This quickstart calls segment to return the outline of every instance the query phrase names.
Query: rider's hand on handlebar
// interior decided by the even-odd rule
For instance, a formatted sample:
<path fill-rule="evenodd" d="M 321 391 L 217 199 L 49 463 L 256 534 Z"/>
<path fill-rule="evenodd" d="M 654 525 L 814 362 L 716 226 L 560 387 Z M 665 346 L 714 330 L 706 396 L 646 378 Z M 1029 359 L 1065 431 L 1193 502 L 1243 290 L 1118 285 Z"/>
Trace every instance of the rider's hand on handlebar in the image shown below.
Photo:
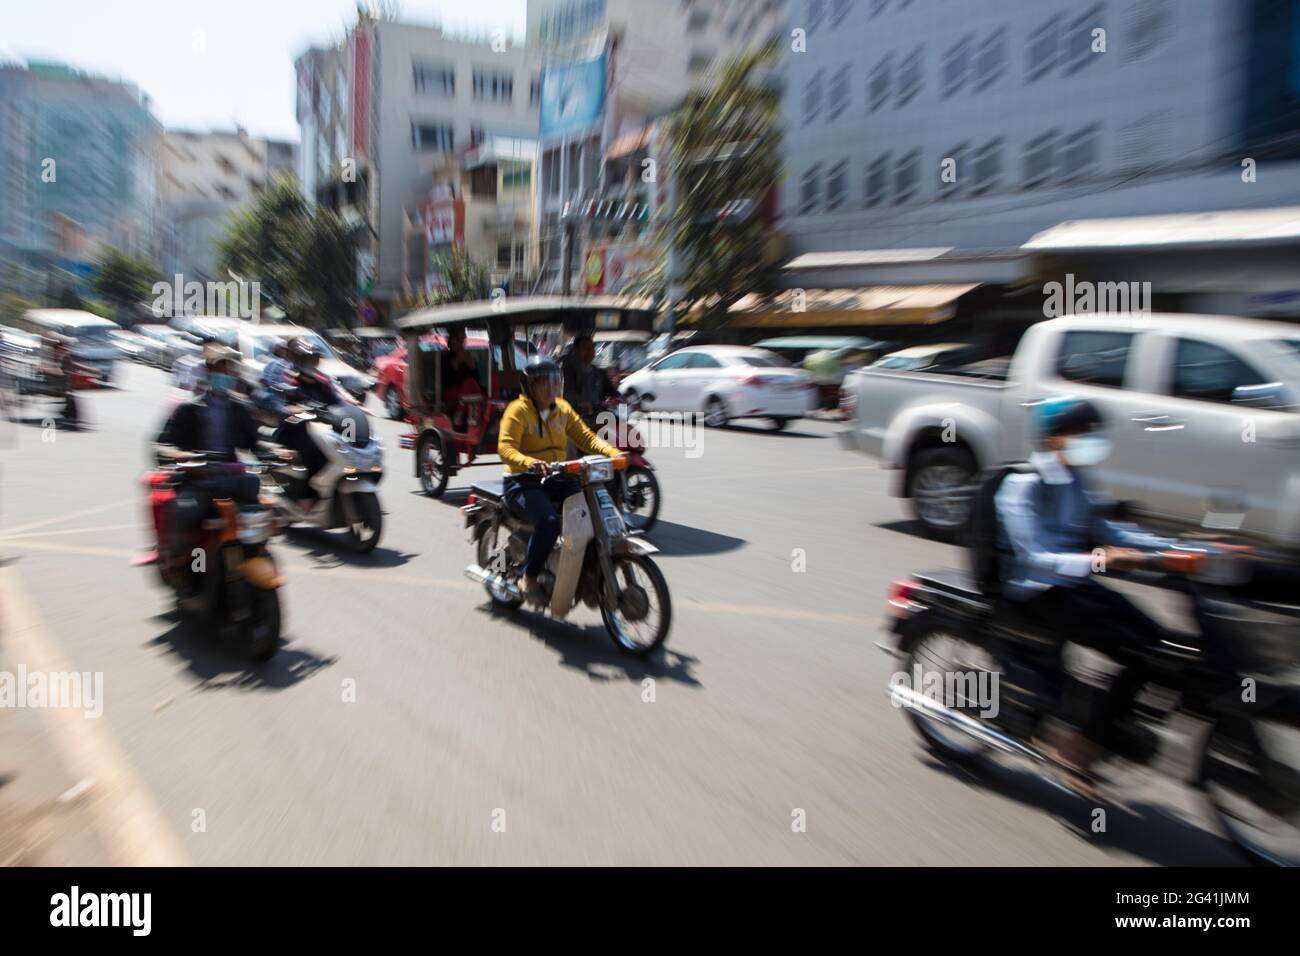
<path fill-rule="evenodd" d="M 544 476 L 550 473 L 550 464 L 539 460 L 535 460 L 529 464 L 528 469 L 531 473 Z"/>
<path fill-rule="evenodd" d="M 1141 567 L 1149 563 L 1147 555 L 1142 551 L 1130 548 L 1120 547 L 1105 547 L 1103 559 L 1107 569 L 1116 570 L 1129 570 Z"/>

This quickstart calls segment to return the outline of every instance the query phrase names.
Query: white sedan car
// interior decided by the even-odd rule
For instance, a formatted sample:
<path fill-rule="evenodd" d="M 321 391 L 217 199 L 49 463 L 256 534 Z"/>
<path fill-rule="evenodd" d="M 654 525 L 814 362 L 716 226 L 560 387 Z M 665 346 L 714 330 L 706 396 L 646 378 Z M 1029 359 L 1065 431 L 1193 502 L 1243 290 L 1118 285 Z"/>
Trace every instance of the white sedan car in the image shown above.
<path fill-rule="evenodd" d="M 702 412 L 707 425 L 722 426 L 733 418 L 769 418 L 778 431 L 790 421 L 804 416 L 815 406 L 815 388 L 808 374 L 789 365 L 784 359 L 767 350 L 734 346 L 695 346 L 675 351 L 627 377 L 619 388 L 628 399 L 637 400 L 645 411 Z"/>

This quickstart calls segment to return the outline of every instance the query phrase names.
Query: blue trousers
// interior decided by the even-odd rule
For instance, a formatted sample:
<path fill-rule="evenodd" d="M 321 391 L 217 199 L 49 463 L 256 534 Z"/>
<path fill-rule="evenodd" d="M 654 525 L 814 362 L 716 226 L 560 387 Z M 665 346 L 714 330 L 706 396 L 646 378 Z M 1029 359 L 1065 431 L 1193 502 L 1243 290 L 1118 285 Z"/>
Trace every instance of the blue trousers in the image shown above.
<path fill-rule="evenodd" d="M 538 475 L 506 475 L 503 483 L 504 499 L 508 508 L 519 517 L 526 519 L 534 526 L 526 554 L 524 573 L 533 578 L 541 571 L 562 530 L 562 518 L 560 507 L 565 499 L 580 490 L 580 483 L 573 477 L 550 478 L 544 482 Z"/>

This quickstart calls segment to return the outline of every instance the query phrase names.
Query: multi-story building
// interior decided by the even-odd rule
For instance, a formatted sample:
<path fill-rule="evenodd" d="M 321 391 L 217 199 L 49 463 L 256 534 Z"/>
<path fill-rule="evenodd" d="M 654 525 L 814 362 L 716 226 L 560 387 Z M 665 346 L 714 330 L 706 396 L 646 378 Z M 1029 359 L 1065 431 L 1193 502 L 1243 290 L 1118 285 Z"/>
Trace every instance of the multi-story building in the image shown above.
<path fill-rule="evenodd" d="M 566 226 L 570 216 L 580 219 L 570 232 L 572 241 L 570 286 L 575 292 L 588 288 L 609 291 L 609 269 L 600 269 L 600 259 L 625 265 L 647 262 L 665 251 L 648 246 L 656 214 L 667 212 L 667 170 L 658 168 L 662 154 L 654 122 L 678 106 L 695 84 L 707 82 L 733 55 L 784 35 L 786 0 L 671 0 L 649 3 L 639 0 L 536 0 L 528 4 L 528 43 L 537 50 L 547 70 L 560 73 L 605 51 L 607 58 L 602 107 L 586 126 L 556 135 L 541 128 L 540 196 L 541 290 L 560 290 Z M 641 176 L 653 167 L 654 175 Z"/>
<path fill-rule="evenodd" d="M 358 265 L 358 287 L 382 317 L 402 297 L 409 256 L 407 245 L 412 210 L 428 197 L 435 165 L 459 149 L 485 141 L 489 136 L 534 138 L 537 128 L 538 72 L 524 50 L 501 37 L 469 40 L 446 35 L 437 27 L 363 18 L 337 47 L 307 50 L 296 62 L 299 84 L 297 115 L 301 130 L 300 179 L 304 193 L 355 223 L 362 241 Z"/>
<path fill-rule="evenodd" d="M 784 43 L 783 138 L 787 170 L 781 196 L 781 225 L 795 258 L 792 287 L 935 281 L 1004 282 L 1015 278 L 1018 252 L 1031 238 L 1068 220 L 1255 209 L 1295 203 L 1300 193 L 1300 94 L 1293 80 L 1300 68 L 1300 3 L 1289 0 L 1006 0 L 981 4 L 933 0 L 793 0 L 789 26 L 803 29 L 804 43 Z"/>
<path fill-rule="evenodd" d="M 27 278 L 22 291 L 40 295 L 51 274 L 59 269 L 83 287 L 102 248 L 110 246 L 157 263 L 161 256 L 159 175 L 161 127 L 151 112 L 149 100 L 130 84 L 80 72 L 64 64 L 32 62 L 25 66 L 0 66 L 0 246 L 0 259 L 19 264 Z"/>
<path fill-rule="evenodd" d="M 164 256 L 164 268 L 168 275 L 176 273 L 201 281 L 222 278 L 217 267 L 217 245 L 231 214 L 245 206 L 278 175 L 294 175 L 296 144 L 254 137 L 242 128 L 236 130 L 203 132 L 167 129 L 164 134 L 162 192 L 168 235 Z"/>

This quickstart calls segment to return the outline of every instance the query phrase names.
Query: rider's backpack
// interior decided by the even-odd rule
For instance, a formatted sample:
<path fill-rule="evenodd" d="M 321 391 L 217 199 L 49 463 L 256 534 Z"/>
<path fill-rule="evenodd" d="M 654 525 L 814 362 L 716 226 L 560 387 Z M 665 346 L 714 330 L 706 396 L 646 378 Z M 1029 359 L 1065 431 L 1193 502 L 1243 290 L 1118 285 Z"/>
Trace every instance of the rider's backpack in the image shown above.
<path fill-rule="evenodd" d="M 1008 475 L 1033 473 L 1033 469 L 1026 465 L 1004 464 L 985 469 L 978 478 L 967 521 L 964 537 L 967 545 L 972 577 L 982 593 L 991 597 L 996 596 L 1001 592 L 1002 559 L 1007 550 L 1003 543 L 995 499 L 1003 481 Z"/>

